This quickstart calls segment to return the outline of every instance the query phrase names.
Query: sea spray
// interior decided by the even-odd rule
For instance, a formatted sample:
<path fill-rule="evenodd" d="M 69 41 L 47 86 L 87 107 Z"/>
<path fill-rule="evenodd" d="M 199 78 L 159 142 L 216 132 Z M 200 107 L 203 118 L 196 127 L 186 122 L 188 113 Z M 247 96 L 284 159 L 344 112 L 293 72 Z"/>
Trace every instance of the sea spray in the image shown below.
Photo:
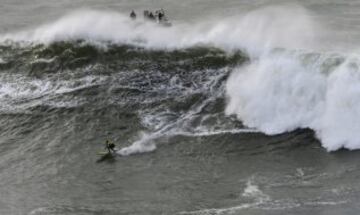
<path fill-rule="evenodd" d="M 226 114 L 234 114 L 248 126 L 257 128 L 268 134 L 276 134 L 293 130 L 297 128 L 305 128 L 314 124 L 314 120 L 322 108 L 322 101 L 324 101 L 324 96 L 326 79 L 320 74 L 309 70 L 297 60 L 290 57 L 279 55 L 264 57 L 244 67 L 238 68 L 229 78 L 227 84 L 227 93 L 229 98 L 229 102 L 226 108 Z"/>
<path fill-rule="evenodd" d="M 200 21 L 196 23 L 176 23 L 170 28 L 166 28 L 151 22 L 145 22 L 140 18 L 135 21 L 131 20 L 127 15 L 112 11 L 82 10 L 75 11 L 64 16 L 57 20 L 32 29 L 24 30 L 20 32 L 10 33 L 0 36 L 0 42 L 4 43 L 6 41 L 47 44 L 60 41 L 85 40 L 96 44 L 102 41 L 109 42 L 113 44 L 122 44 L 135 45 L 148 48 L 162 49 L 175 48 L 186 48 L 201 44 L 205 44 L 214 46 L 228 50 L 240 49 L 244 49 L 251 53 L 258 53 L 270 47 L 305 48 L 312 48 L 316 45 L 313 42 L 317 34 L 315 29 L 319 28 L 305 9 L 299 6 L 290 4 L 265 7 L 251 11 L 247 13 L 225 18 Z"/>
<path fill-rule="evenodd" d="M 234 114 L 246 125 L 260 130 L 268 134 L 277 134 L 294 130 L 300 128 L 309 128 L 313 129 L 325 148 L 330 151 L 336 150 L 340 148 L 356 149 L 360 148 L 360 144 L 358 132 L 360 128 L 360 91 L 359 56 L 349 56 L 340 64 L 330 64 L 332 55 L 320 57 L 316 54 L 304 53 L 275 52 L 275 53 L 264 56 L 248 65 L 237 69 L 228 79 L 227 86 L 228 104 L 225 112 L 230 115 Z"/>
<path fill-rule="evenodd" d="M 323 112 L 322 112 L 319 124 L 315 128 L 318 136 L 328 150 L 336 150 L 342 147 L 349 149 L 360 149 L 360 137 L 359 133 L 360 129 L 360 73 L 359 69 L 360 67 L 360 56 L 350 56 L 344 63 L 339 66 L 329 75 L 327 83 L 326 102 Z"/>

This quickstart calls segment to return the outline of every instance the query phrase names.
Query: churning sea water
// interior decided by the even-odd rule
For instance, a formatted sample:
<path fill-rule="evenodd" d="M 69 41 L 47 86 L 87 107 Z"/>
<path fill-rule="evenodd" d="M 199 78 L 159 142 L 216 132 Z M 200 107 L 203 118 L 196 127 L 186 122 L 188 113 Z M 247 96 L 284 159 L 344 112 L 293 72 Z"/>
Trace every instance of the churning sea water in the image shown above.
<path fill-rule="evenodd" d="M 358 53 L 360 30 L 360 3 L 353 1 L 340 2 L 332 0 L 291 2 L 230 0 L 223 2 L 210 0 L 160 1 L 43 1 L 1 0 L 0 10 L 0 214 L 20 215 L 91 214 L 300 214 L 358 214 L 360 210 L 359 156 L 360 140 L 360 57 Z M 163 7 L 173 26 L 168 27 L 142 19 L 142 10 L 155 10 Z M 118 149 L 115 155 L 99 155 L 107 138 L 113 141 Z M 132 9 L 138 13 L 137 20 L 131 20 L 128 15 Z"/>

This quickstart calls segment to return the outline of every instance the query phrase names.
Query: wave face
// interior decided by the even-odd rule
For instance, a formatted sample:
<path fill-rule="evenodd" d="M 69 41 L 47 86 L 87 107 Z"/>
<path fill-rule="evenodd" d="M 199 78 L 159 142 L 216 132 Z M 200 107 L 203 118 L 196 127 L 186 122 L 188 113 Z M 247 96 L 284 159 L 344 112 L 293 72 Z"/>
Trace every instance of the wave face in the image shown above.
<path fill-rule="evenodd" d="M 240 52 L 226 53 L 220 49 L 200 46 L 191 48 L 171 51 L 146 49 L 128 45 L 117 45 L 109 43 L 102 49 L 85 41 L 54 42 L 49 45 L 18 46 L 13 45 L 0 47 L 2 51 L 0 98 L 1 103 L 0 111 L 3 115 L 16 114 L 51 114 L 63 114 L 71 110 L 76 112 L 82 110 L 88 113 L 89 123 L 79 126 L 84 127 L 96 125 L 97 116 L 92 117 L 93 112 L 104 111 L 112 106 L 116 107 L 117 111 L 129 117 L 127 122 L 137 126 L 130 130 L 130 137 L 135 143 L 124 141 L 124 146 L 129 144 L 134 146 L 119 151 L 123 155 L 155 150 L 154 140 L 167 136 L 181 135 L 192 136 L 212 135 L 212 133 L 242 132 L 242 127 L 238 123 L 228 119 L 222 114 L 225 103 L 224 96 L 224 83 L 232 68 L 246 61 L 247 57 Z M 122 120 L 121 124 L 126 127 L 131 126 Z M 59 132 L 60 136 L 65 135 Z"/>

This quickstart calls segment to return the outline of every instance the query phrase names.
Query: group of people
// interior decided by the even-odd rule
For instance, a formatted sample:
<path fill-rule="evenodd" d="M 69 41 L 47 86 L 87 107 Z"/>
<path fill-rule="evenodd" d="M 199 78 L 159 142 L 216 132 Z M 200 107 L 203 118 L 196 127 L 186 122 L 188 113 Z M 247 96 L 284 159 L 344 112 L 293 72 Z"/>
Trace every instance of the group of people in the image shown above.
<path fill-rule="evenodd" d="M 165 13 L 163 9 L 159 9 L 161 10 L 157 10 L 154 12 L 147 10 L 146 10 L 143 12 L 144 18 L 152 21 L 156 21 L 160 22 L 165 21 Z M 130 14 L 130 18 L 134 20 L 138 17 L 133 9 L 132 12 Z"/>

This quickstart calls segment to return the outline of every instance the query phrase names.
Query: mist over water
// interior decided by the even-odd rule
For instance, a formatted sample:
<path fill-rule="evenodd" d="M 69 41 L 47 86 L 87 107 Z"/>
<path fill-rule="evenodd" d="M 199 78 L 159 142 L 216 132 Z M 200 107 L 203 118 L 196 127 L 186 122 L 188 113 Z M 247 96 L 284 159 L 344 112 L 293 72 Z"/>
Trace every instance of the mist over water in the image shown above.
<path fill-rule="evenodd" d="M 3 19 L 8 18 L 17 7 L 27 11 L 6 23 L 0 22 L 0 123 L 0 194 L 0 213 L 9 214 L 292 214 L 324 213 L 329 214 L 357 213 L 360 187 L 357 182 L 360 117 L 359 62 L 356 20 L 360 9 L 357 2 L 338 3 L 334 1 L 290 3 L 267 1 L 228 1 L 221 3 L 214 1 L 184 1 L 180 3 L 166 0 L 150 3 L 146 1 L 95 2 L 87 1 L 43 2 L 39 0 L 33 5 L 17 1 L 4 3 Z M 165 8 L 173 26 L 165 27 L 142 19 L 142 9 Z M 106 138 L 114 141 L 118 150 L 115 156 L 99 156 Z M 129 19 L 128 14 L 134 8 L 139 16 L 135 21 Z"/>

